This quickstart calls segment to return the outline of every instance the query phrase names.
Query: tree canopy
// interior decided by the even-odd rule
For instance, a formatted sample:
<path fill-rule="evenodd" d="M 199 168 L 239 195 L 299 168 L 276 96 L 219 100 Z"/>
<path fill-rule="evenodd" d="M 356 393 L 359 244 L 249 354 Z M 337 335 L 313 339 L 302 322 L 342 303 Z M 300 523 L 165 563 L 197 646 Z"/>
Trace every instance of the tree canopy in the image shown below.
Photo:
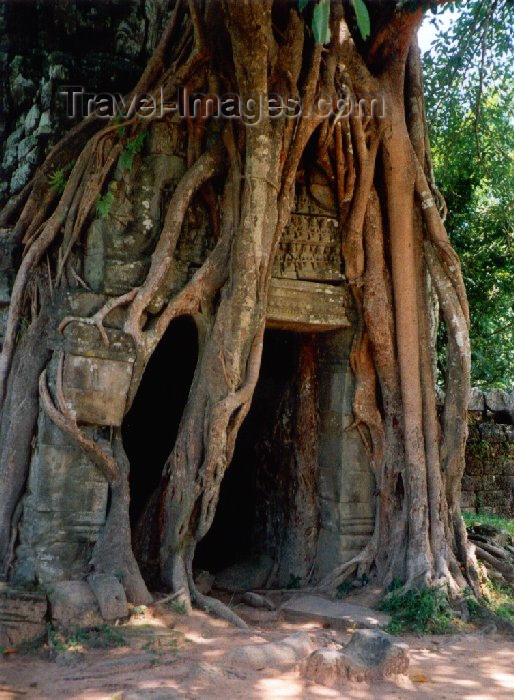
<path fill-rule="evenodd" d="M 514 380 L 514 307 L 512 293 L 514 286 L 514 228 L 513 223 L 514 141 L 512 105 L 514 82 L 512 71 L 512 43 L 514 32 L 514 5 L 508 0 L 475 0 L 471 2 L 451 3 L 452 19 L 445 27 L 440 22 L 429 52 L 424 54 L 424 67 L 427 119 L 433 155 L 435 178 L 446 200 L 448 209 L 447 228 L 451 239 L 461 259 L 471 312 L 472 381 L 475 385 L 510 386 Z M 431 19 L 437 24 L 437 16 Z"/>

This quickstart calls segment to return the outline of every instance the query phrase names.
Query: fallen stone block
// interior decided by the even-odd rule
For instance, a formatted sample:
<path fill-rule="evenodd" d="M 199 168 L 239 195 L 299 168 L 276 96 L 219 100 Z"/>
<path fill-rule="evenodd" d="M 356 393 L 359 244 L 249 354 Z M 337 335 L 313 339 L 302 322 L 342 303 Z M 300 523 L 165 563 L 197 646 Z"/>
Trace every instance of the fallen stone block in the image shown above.
<path fill-rule="evenodd" d="M 391 620 L 388 615 L 363 606 L 355 605 L 326 597 L 315 595 L 299 595 L 293 597 L 281 606 L 281 610 L 286 618 L 298 621 L 309 622 L 314 621 L 329 624 L 332 628 L 345 630 L 351 628 L 376 628 L 386 624 Z"/>
<path fill-rule="evenodd" d="M 47 601 L 45 594 L 29 592 L 10 587 L 4 584 L 0 584 L 0 647 L 14 647 L 25 641 L 33 640 L 45 632 Z"/>
<path fill-rule="evenodd" d="M 125 592 L 122 585 L 114 575 L 108 574 L 93 574 L 88 577 L 88 582 L 96 597 L 103 619 L 109 622 L 121 618 L 127 617 L 129 613 Z"/>
<path fill-rule="evenodd" d="M 49 595 L 50 608 L 52 621 L 58 627 L 67 628 L 73 626 L 94 626 L 102 623 L 102 618 L 96 598 L 91 588 L 86 581 L 61 581 L 52 584 L 52 589 Z"/>
<path fill-rule="evenodd" d="M 279 642 L 273 642 L 241 646 L 228 652 L 225 657 L 227 663 L 238 668 L 246 667 L 256 670 L 267 668 L 284 669 L 295 665 L 313 652 L 313 645 L 308 634 L 298 633 L 287 637 Z"/>
<path fill-rule="evenodd" d="M 305 661 L 301 669 L 303 675 L 310 680 L 322 685 L 333 687 L 341 684 L 345 681 L 366 681 L 383 680 L 401 674 L 406 674 L 409 666 L 408 646 L 395 640 L 392 636 L 377 630 L 357 630 L 347 646 L 342 650 L 324 649 L 316 650 Z"/>

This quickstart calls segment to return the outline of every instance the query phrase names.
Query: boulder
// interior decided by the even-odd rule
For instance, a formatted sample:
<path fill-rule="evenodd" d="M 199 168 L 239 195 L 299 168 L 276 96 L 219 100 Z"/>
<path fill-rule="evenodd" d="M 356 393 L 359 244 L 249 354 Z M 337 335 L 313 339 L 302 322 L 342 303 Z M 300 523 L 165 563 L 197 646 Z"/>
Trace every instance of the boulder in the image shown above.
<path fill-rule="evenodd" d="M 289 636 L 278 642 L 273 642 L 240 646 L 227 652 L 225 659 L 229 665 L 236 667 L 240 669 L 245 667 L 255 670 L 267 668 L 282 669 L 292 667 L 309 655 L 313 650 L 313 645 L 308 634 L 304 633 L 298 633 Z"/>
<path fill-rule="evenodd" d="M 510 422 L 514 423 L 514 391 L 508 391 L 500 389 L 490 389 L 484 393 L 486 408 L 493 413 L 500 413 L 505 414 L 510 417 Z"/>
<path fill-rule="evenodd" d="M 121 618 L 127 617 L 129 613 L 125 592 L 122 585 L 114 575 L 108 574 L 93 574 L 88 577 L 88 582 L 96 597 L 103 619 L 109 622 Z"/>
<path fill-rule="evenodd" d="M 397 641 L 394 637 L 384 632 L 377 630 L 362 629 L 356 631 L 342 653 L 347 676 L 349 680 L 374 680 L 383 679 L 394 675 L 407 673 L 409 664 L 408 645 Z"/>
<path fill-rule="evenodd" d="M 335 686 L 340 684 L 347 680 L 354 681 L 365 681 L 382 680 L 400 674 L 406 674 L 409 666 L 408 646 L 395 640 L 395 638 L 381 631 L 376 630 L 362 629 L 355 632 L 349 643 L 343 650 L 331 649 L 321 649 L 314 652 L 306 659 L 301 668 L 302 674 L 310 680 L 322 685 Z"/>
<path fill-rule="evenodd" d="M 86 581 L 62 581 L 52 584 L 52 589 L 49 594 L 49 598 L 52 622 L 57 626 L 64 628 L 75 626 L 93 626 L 103 623 L 98 603 L 92 590 Z"/>

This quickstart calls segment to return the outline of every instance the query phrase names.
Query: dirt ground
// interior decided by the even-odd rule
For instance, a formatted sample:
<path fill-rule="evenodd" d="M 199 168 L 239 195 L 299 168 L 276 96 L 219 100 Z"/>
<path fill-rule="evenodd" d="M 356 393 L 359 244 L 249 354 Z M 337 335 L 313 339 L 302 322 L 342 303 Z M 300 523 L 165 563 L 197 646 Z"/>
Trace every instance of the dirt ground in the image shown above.
<path fill-rule="evenodd" d="M 0 700 L 26 698 L 50 699 L 171 700 L 180 699 L 231 700 L 274 700 L 289 699 L 316 700 L 339 698 L 391 700 L 413 698 L 484 700 L 514 697 L 514 644 L 506 638 L 486 630 L 457 635 L 402 638 L 410 647 L 410 674 L 394 681 L 367 683 L 346 683 L 338 689 L 324 687 L 304 680 L 296 668 L 284 670 L 233 667 L 224 658 L 226 652 L 240 645 L 280 640 L 294 632 L 307 632 L 318 646 L 325 646 L 332 640 L 347 643 L 352 633 L 329 629 L 319 624 L 285 621 L 280 613 L 244 608 L 237 609 L 252 624 L 249 630 L 238 630 L 201 612 L 195 612 L 189 617 L 163 607 L 155 607 L 152 611 L 133 616 L 130 622 L 117 628 L 126 640 L 126 645 L 105 649 L 83 649 L 80 644 L 71 650 L 54 652 L 51 659 L 47 648 L 0 657 Z"/>

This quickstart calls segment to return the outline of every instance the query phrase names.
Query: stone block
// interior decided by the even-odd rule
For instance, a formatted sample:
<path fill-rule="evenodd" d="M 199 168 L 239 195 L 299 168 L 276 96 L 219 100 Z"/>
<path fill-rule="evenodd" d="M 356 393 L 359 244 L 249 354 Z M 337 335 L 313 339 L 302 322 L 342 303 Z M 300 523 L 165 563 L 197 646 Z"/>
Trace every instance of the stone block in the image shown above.
<path fill-rule="evenodd" d="M 332 330 L 351 326 L 350 314 L 351 304 L 349 293 L 346 287 L 312 282 L 279 279 L 273 278 L 271 282 L 267 313 L 267 326 L 297 331 Z"/>
<path fill-rule="evenodd" d="M 39 445 L 31 466 L 29 485 L 33 494 L 35 507 L 40 512 L 105 512 L 107 492 L 107 484 L 104 478 L 93 464 L 84 454 L 72 452 L 64 448 L 47 445 Z"/>
<path fill-rule="evenodd" d="M 38 543 L 32 551 L 33 564 L 37 579 L 42 584 L 52 584 L 56 581 L 66 580 L 72 576 L 77 577 L 82 576 L 87 567 L 91 557 L 92 543 L 65 541 L 52 543 Z M 24 563 L 22 558 L 18 557 L 22 566 Z"/>
<path fill-rule="evenodd" d="M 86 581 L 76 581 L 62 581 L 54 583 L 49 594 L 50 609 L 52 621 L 57 627 L 68 628 L 74 626 L 91 626 L 103 623 L 97 601 L 91 588 Z"/>
<path fill-rule="evenodd" d="M 105 267 L 103 285 L 103 290 L 106 294 L 115 296 L 125 294 L 135 287 L 140 286 L 145 280 L 150 264 L 149 260 L 137 260 L 126 262 L 127 261 L 107 259 L 105 262 Z"/>
<path fill-rule="evenodd" d="M 46 594 L 29 592 L 10 587 L 4 584 L 0 584 L 0 647 L 16 646 L 25 641 L 29 641 L 41 635 L 45 632 L 47 605 Z"/>
<path fill-rule="evenodd" d="M 474 491 L 462 491 L 461 496 L 461 508 L 466 510 L 473 509 L 476 503 L 476 496 Z"/>
<path fill-rule="evenodd" d="M 477 388 L 473 387 L 470 393 L 470 397 L 468 405 L 468 410 L 475 412 L 483 412 L 485 405 L 485 401 L 483 392 Z"/>
<path fill-rule="evenodd" d="M 67 404 L 74 412 L 78 422 L 100 425 L 120 426 L 123 420 L 127 396 L 132 376 L 133 365 L 129 362 L 66 354 L 64 365 L 63 379 L 64 393 Z"/>
<path fill-rule="evenodd" d="M 479 430 L 481 439 L 490 443 L 499 443 L 504 442 L 506 438 L 504 428 L 502 425 L 494 423 L 483 423 L 479 425 Z"/>
<path fill-rule="evenodd" d="M 128 609 L 126 595 L 123 587 L 116 577 L 110 574 L 93 574 L 88 577 L 88 582 L 96 597 L 103 619 L 107 621 L 113 621 L 119 618 L 124 618 L 128 616 Z"/>
<path fill-rule="evenodd" d="M 318 595 L 310 595 L 300 594 L 292 597 L 281 606 L 281 610 L 287 619 L 305 622 L 318 622 L 327 624 L 336 629 L 344 630 L 352 628 L 362 628 L 373 629 L 386 624 L 391 620 L 388 615 L 363 606 L 356 605 Z"/>
<path fill-rule="evenodd" d="M 121 331 L 109 328 L 105 328 L 108 340 L 108 346 L 104 343 L 97 328 L 90 324 L 78 322 L 68 324 L 64 331 L 64 348 L 66 353 L 86 357 L 94 357 L 102 359 L 124 361 L 132 364 L 135 360 L 136 354 L 134 342 L 131 336 Z"/>
<path fill-rule="evenodd" d="M 334 649 L 321 649 L 312 653 L 302 666 L 302 675 L 310 680 L 323 685 L 336 686 L 348 681 L 371 681 L 382 680 L 401 674 L 406 674 L 409 666 L 408 645 L 399 642 L 393 637 L 383 632 L 374 630 L 357 630 L 347 646 L 341 651 Z"/>
<path fill-rule="evenodd" d="M 510 423 L 514 422 L 514 390 L 509 391 L 501 389 L 490 389 L 484 393 L 486 408 L 494 413 L 504 413 L 508 416 L 510 416 Z"/>

